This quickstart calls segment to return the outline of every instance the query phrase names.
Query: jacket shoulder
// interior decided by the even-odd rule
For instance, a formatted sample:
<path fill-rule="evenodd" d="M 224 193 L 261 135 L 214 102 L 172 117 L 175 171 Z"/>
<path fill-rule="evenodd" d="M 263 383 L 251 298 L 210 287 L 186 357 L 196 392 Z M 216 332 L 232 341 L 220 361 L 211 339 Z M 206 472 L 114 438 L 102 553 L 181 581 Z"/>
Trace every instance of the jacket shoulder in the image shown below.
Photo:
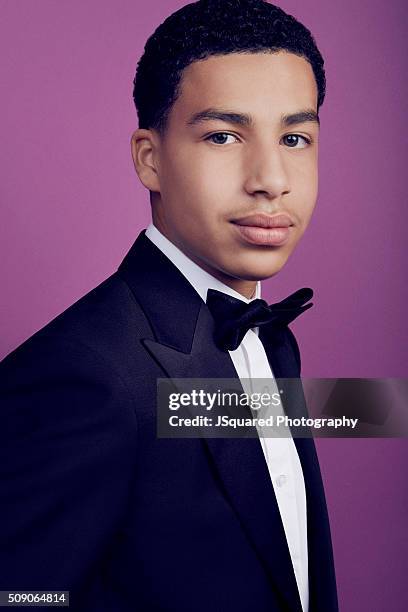
<path fill-rule="evenodd" d="M 67 346 L 82 348 L 88 347 L 89 351 L 103 355 L 109 360 L 110 355 L 114 356 L 120 345 L 129 343 L 129 336 L 138 337 L 150 335 L 150 328 L 147 320 L 141 308 L 127 285 L 118 274 L 114 273 L 101 283 L 83 296 L 26 340 L 3 359 L 0 365 L 6 367 L 30 355 L 40 355 L 45 350 L 64 350 Z"/>

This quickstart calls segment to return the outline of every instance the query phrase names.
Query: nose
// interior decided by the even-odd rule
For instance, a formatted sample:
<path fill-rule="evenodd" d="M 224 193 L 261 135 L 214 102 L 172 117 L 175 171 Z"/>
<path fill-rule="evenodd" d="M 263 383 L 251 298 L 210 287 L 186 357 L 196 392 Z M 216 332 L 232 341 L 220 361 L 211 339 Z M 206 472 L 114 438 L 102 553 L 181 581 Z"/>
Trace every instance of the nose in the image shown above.
<path fill-rule="evenodd" d="M 284 162 L 282 148 L 279 144 L 273 146 L 270 142 L 262 145 L 258 144 L 256 148 L 251 152 L 245 164 L 246 168 L 246 177 L 244 187 L 249 195 L 261 194 L 270 199 L 274 199 L 290 192 L 289 178 Z"/>

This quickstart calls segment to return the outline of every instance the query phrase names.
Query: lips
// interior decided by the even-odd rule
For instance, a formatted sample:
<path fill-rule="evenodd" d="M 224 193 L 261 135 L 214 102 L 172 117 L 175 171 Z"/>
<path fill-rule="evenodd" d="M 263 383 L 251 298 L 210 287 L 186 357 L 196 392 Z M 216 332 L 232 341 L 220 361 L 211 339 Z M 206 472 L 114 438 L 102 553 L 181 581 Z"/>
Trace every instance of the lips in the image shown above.
<path fill-rule="evenodd" d="M 243 226 L 257 227 L 266 228 L 289 227 L 293 225 L 293 222 L 290 216 L 285 213 L 281 213 L 276 215 L 268 215 L 260 213 L 259 214 L 255 214 L 233 221 L 235 224 Z"/>
<path fill-rule="evenodd" d="M 254 214 L 232 221 L 240 235 L 247 243 L 256 245 L 269 246 L 282 246 L 287 242 L 290 236 L 292 226 L 294 225 L 292 218 L 287 213 L 281 213 L 273 215 L 269 215 L 262 213 Z"/>

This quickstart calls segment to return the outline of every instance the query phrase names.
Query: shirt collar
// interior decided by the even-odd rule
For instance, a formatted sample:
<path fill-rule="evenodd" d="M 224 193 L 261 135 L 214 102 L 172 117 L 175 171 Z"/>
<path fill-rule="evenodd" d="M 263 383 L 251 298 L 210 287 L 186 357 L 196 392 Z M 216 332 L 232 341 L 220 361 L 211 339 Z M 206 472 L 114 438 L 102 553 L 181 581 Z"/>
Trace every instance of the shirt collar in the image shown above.
<path fill-rule="evenodd" d="M 247 303 L 255 299 L 260 298 L 261 292 L 261 285 L 260 281 L 257 282 L 254 298 L 248 299 L 244 296 L 220 281 L 204 270 L 194 262 L 169 240 L 151 223 L 146 229 L 145 234 L 179 270 L 185 277 L 200 296 L 205 303 L 208 289 L 214 289 L 232 296 Z"/>

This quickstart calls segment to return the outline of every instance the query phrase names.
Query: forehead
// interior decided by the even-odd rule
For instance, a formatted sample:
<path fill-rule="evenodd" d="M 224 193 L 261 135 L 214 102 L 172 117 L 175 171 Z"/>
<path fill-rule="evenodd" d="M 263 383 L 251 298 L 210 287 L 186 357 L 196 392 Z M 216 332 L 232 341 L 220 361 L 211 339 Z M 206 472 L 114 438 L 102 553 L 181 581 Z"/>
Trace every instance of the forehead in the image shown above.
<path fill-rule="evenodd" d="M 303 58 L 291 53 L 281 52 L 277 53 L 239 53 L 217 56 L 194 62 L 185 69 L 180 84 L 180 94 L 173 107 L 171 114 L 175 120 L 186 120 L 193 113 L 207 107 L 227 107 L 250 113 L 260 120 L 271 120 L 275 116 L 296 111 L 300 108 L 313 108 L 317 110 L 317 87 L 311 65 Z"/>

